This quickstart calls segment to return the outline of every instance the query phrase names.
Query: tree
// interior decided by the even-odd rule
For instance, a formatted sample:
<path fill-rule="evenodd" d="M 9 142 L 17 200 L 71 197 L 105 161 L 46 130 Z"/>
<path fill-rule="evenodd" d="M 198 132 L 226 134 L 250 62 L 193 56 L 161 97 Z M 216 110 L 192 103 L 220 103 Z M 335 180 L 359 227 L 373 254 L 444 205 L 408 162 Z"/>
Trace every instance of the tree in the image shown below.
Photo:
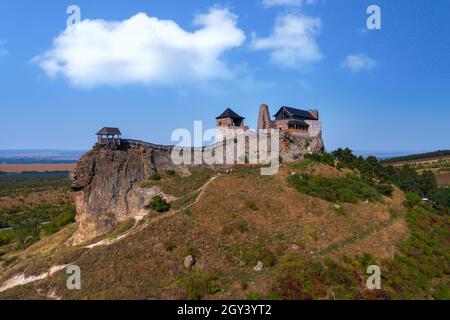
<path fill-rule="evenodd" d="M 429 197 L 430 197 L 434 194 L 438 187 L 436 179 L 434 174 L 430 171 L 424 171 L 422 175 L 418 177 L 418 185 L 422 196 Z"/>

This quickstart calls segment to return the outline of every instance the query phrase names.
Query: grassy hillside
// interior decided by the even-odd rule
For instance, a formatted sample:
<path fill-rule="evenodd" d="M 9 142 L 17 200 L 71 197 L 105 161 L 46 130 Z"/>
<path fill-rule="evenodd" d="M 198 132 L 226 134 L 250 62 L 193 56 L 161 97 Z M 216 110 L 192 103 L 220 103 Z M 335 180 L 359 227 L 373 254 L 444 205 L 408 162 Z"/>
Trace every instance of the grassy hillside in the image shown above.
<path fill-rule="evenodd" d="M 360 163 L 343 151 L 332 156 L 320 156 L 281 166 L 276 176 L 261 176 L 257 167 L 236 167 L 231 174 L 207 170 L 195 173 L 195 177 L 179 177 L 170 172 L 143 182 L 142 187 L 159 185 L 170 200 L 171 210 L 159 213 L 149 209 L 149 214 L 141 221 L 135 224 L 130 221 L 118 226 L 111 234 L 93 241 L 91 247 L 69 247 L 66 242 L 76 226 L 71 225 L 23 250 L 3 255 L 0 276 L 0 284 L 17 274 L 38 275 L 57 265 L 76 264 L 81 268 L 82 290 L 68 290 L 65 286 L 67 275 L 62 271 L 42 280 L 1 292 L 0 298 L 131 299 L 377 299 L 421 298 L 449 299 L 449 215 L 441 214 L 409 193 L 405 197 L 403 178 L 397 177 L 396 187 L 386 176 L 383 180 L 378 164 Z M 366 288 L 366 267 L 373 264 L 380 265 L 382 272 L 382 290 L 371 291 Z M 196 261 L 191 271 L 183 268 L 183 259 L 191 254 Z M 261 261 L 265 267 L 259 273 L 253 269 Z"/>

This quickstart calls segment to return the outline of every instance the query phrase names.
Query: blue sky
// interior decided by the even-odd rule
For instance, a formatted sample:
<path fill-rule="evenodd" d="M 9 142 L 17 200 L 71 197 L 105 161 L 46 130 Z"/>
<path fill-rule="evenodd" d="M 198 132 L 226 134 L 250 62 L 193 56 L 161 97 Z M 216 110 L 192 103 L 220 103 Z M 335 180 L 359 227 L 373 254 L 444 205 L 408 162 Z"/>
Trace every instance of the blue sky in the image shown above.
<path fill-rule="evenodd" d="M 307 109 L 318 104 L 327 150 L 347 146 L 353 149 L 385 151 L 406 150 L 417 151 L 450 148 L 450 39 L 449 35 L 450 1 L 444 0 L 389 0 L 314 0 L 177 1 L 141 0 L 113 1 L 99 0 L 43 1 L 1 0 L 0 5 L 0 97 L 1 119 L 0 149 L 89 149 L 95 141 L 94 132 L 104 126 L 119 126 L 125 136 L 169 145 L 171 132 L 179 127 L 193 130 L 193 120 L 203 120 L 205 129 L 214 126 L 216 116 L 229 106 L 245 117 L 248 125 L 255 127 L 260 103 L 268 103 L 272 114 L 283 104 Z M 371 3 L 381 7 L 381 30 L 366 29 L 367 8 Z M 71 31 L 66 30 L 67 6 L 77 4 L 81 10 L 81 22 Z"/>

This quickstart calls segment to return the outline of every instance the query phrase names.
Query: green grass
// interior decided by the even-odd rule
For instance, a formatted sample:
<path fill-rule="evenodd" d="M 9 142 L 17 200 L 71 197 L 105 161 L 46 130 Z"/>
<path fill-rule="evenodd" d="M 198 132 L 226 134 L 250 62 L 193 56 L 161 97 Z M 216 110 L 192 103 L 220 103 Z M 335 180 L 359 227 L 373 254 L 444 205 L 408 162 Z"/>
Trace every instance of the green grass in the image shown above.
<path fill-rule="evenodd" d="M 220 289 L 215 277 L 210 273 L 205 272 L 191 271 L 186 275 L 178 279 L 178 283 L 180 284 L 185 288 L 187 297 L 192 300 L 198 300 L 202 298 L 207 294 L 212 295 L 218 293 Z"/>
<path fill-rule="evenodd" d="M 344 177 L 332 177 L 312 176 L 305 174 L 296 174 L 288 177 L 288 183 L 302 193 L 320 198 L 331 202 L 340 203 L 356 203 L 360 200 L 380 201 L 382 197 L 375 188 L 356 176 L 352 175 L 348 175 Z"/>
<path fill-rule="evenodd" d="M 203 170 L 195 171 L 189 176 L 183 177 L 175 175 L 171 176 L 171 175 L 162 177 L 160 181 L 150 180 L 152 181 L 146 181 L 141 184 L 141 187 L 145 188 L 149 188 L 154 186 L 158 186 L 162 189 L 164 193 L 172 195 L 176 197 L 180 197 L 184 196 L 189 193 L 193 192 L 201 188 L 208 180 L 214 176 L 214 170 L 210 169 L 205 169 Z"/>
<path fill-rule="evenodd" d="M 315 164 L 317 163 L 317 162 L 311 159 L 305 159 L 300 161 L 294 162 L 287 164 L 288 167 L 294 169 L 307 169 L 311 167 Z"/>
<path fill-rule="evenodd" d="M 0 245 L 6 245 L 12 243 L 16 243 L 18 248 L 24 248 L 38 241 L 44 235 L 50 235 L 55 233 L 61 229 L 66 225 L 75 222 L 76 209 L 74 205 L 70 202 L 63 205 L 55 204 L 42 204 L 34 206 L 26 206 L 9 208 L 0 210 L 0 225 L 2 228 L 11 227 L 13 230 L 0 231 Z"/>
<path fill-rule="evenodd" d="M 418 206 L 407 211 L 406 217 L 411 233 L 410 238 L 399 246 L 399 252 L 393 260 L 387 262 L 384 274 L 386 279 L 385 282 L 389 289 L 393 298 L 404 298 L 411 299 L 419 297 L 430 298 L 433 293 L 433 289 L 432 283 L 437 282 L 435 288 L 436 298 L 445 299 L 450 299 L 450 295 L 448 290 L 442 290 L 443 286 L 448 288 L 449 283 L 450 269 L 450 253 L 448 249 L 448 242 L 450 238 L 450 217 L 447 215 L 439 215 L 426 206 Z"/>

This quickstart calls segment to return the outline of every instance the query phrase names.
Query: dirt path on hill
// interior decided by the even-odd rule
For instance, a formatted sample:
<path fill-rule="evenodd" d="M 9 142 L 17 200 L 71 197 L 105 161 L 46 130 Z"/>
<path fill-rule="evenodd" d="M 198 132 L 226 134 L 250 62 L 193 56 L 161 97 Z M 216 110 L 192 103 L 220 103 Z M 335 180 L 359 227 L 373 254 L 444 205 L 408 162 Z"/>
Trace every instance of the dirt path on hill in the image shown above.
<path fill-rule="evenodd" d="M 95 243 L 84 247 L 88 249 L 92 249 L 98 246 L 104 246 L 104 245 L 108 246 L 113 244 L 129 236 L 130 235 L 140 231 L 144 229 L 148 226 L 157 222 L 164 219 L 174 216 L 196 204 L 202 197 L 207 186 L 219 177 L 221 175 L 216 175 L 207 181 L 203 186 L 185 196 L 199 192 L 198 196 L 196 198 L 193 202 L 178 210 L 174 211 L 170 211 L 166 213 L 160 215 L 154 218 L 143 224 L 138 223 L 142 220 L 135 217 L 136 220 L 134 225 L 127 232 L 112 239 L 104 239 L 99 241 Z"/>
<path fill-rule="evenodd" d="M 92 249 L 98 246 L 109 246 L 131 235 L 144 229 L 148 226 L 161 220 L 171 217 L 192 206 L 198 202 L 203 195 L 206 187 L 221 175 L 216 175 L 210 179 L 201 187 L 191 193 L 200 192 L 195 201 L 181 209 L 180 210 L 172 211 L 160 215 L 150 220 L 146 223 L 140 224 L 141 219 L 136 218 L 135 224 L 127 232 L 112 239 L 104 239 L 93 244 L 83 247 L 87 249 Z M 25 274 L 20 274 L 13 277 L 4 282 L 0 288 L 0 292 L 1 292 L 36 281 L 43 280 L 51 276 L 55 273 L 67 267 L 69 265 L 63 265 L 61 266 L 54 266 L 49 269 L 49 271 L 36 276 L 25 277 Z M 53 298 L 49 296 L 48 298 Z"/>

